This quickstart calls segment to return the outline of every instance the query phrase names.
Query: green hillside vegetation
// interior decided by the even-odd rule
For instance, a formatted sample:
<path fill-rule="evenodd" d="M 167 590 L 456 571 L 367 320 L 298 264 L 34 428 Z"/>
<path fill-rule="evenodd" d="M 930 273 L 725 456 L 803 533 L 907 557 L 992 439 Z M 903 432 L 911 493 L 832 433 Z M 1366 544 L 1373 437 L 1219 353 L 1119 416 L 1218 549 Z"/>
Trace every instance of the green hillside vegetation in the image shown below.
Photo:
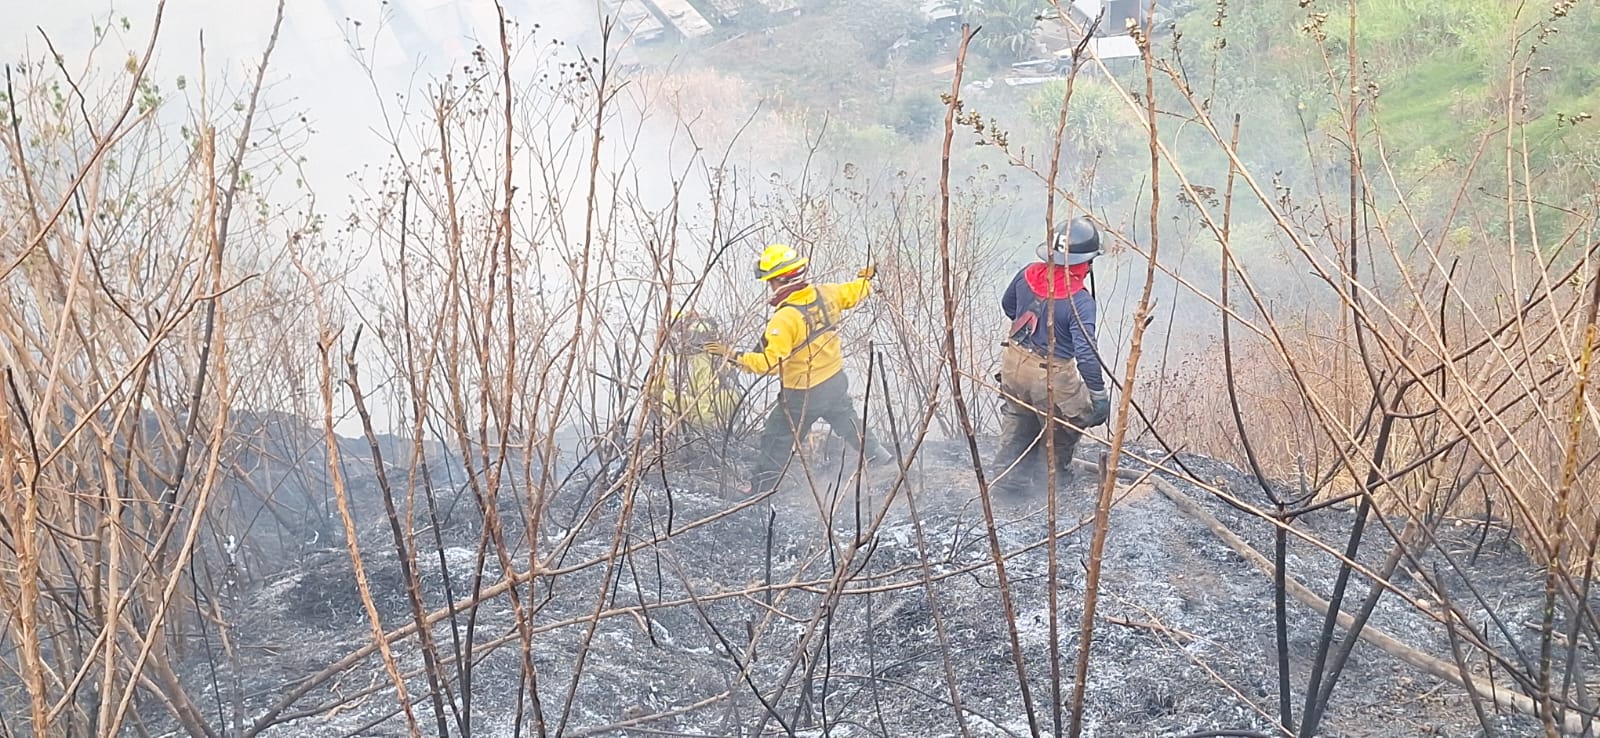
<path fill-rule="evenodd" d="M 1515 3 L 1463 1 L 1430 3 L 1377 0 L 1365 3 L 1357 38 L 1363 58 L 1388 62 L 1374 70 L 1381 87 L 1376 121 L 1397 150 L 1422 152 L 1430 149 L 1470 154 L 1480 134 L 1505 121 L 1507 78 L 1513 74 L 1528 74 L 1527 110 L 1514 112 L 1527 122 L 1529 152 L 1536 164 L 1561 166 L 1563 149 L 1594 147 L 1597 125 L 1562 125 L 1563 119 L 1600 109 L 1600 64 L 1593 56 L 1594 41 L 1600 30 L 1600 15 L 1591 3 L 1574 8 L 1562 18 L 1515 17 Z M 1529 63 L 1519 67 L 1507 63 L 1514 50 Z M 1549 22 L 1553 32 L 1541 33 L 1541 22 Z M 1569 162 L 1593 167 L 1595 160 Z"/>
<path fill-rule="evenodd" d="M 1363 156 L 1376 162 L 1381 146 L 1413 208 L 1424 212 L 1455 194 L 1439 182 L 1462 182 L 1481 142 L 1488 145 L 1472 176 L 1504 179 L 1508 103 L 1520 126 L 1515 146 L 1526 144 L 1533 175 L 1559 189 L 1557 201 L 1592 193 L 1600 167 L 1600 122 L 1584 116 L 1600 113 L 1600 65 L 1589 48 L 1600 34 L 1600 13 L 1592 3 L 1523 7 L 1509 0 L 1362 0 L 1357 3 L 1356 39 L 1362 91 L 1360 127 Z M 874 1 L 815 3 L 800 17 L 711 44 L 699 62 L 748 79 L 780 110 L 831 117 L 829 149 L 844 156 L 919 157 L 943 119 L 938 97 L 947 87 L 955 40 L 929 30 L 912 3 Z M 1349 97 L 1334 98 L 1348 74 L 1349 8 L 1344 3 L 1178 3 L 1175 27 L 1155 39 L 1161 59 L 1181 68 L 1191 88 L 1220 122 L 1241 114 L 1246 155 L 1283 171 L 1284 185 L 1302 192 L 1316 183 L 1337 184 L 1346 154 L 1343 110 Z M 1032 55 L 1012 28 L 1042 10 L 1027 2 L 960 3 L 984 27 L 979 38 L 1003 30 L 1003 35 L 972 45 L 968 83 L 991 80 L 991 88 L 970 90 L 971 104 L 997 120 L 1029 161 L 1042 163 L 1055 129 L 1064 83 L 1012 88 L 999 83 L 1011 61 Z M 1145 166 L 1143 135 L 1122 97 L 1087 70 L 1079 81 L 1063 147 L 1064 164 L 1096 170 L 1101 198 L 1138 195 L 1117 183 Z M 1191 164 L 1198 176 L 1218 179 L 1226 172 L 1226 161 L 1211 148 Z M 1169 81 L 1157 80 L 1162 104 L 1176 119 L 1193 114 Z M 1116 72 L 1128 90 L 1143 89 L 1142 69 L 1133 66 Z M 1510 75 L 1526 75 L 1524 99 L 1507 101 Z M 1170 141 L 1183 156 L 1183 126 L 1167 125 Z M 1558 211 L 1540 212 L 1541 225 L 1560 226 Z M 998 164 L 1005 159 L 991 154 L 972 160 Z"/>
<path fill-rule="evenodd" d="M 1423 212 L 1447 206 L 1483 143 L 1487 145 L 1470 178 L 1472 185 L 1504 190 L 1507 111 L 1516 116 L 1516 147 L 1527 146 L 1529 168 L 1550 201 L 1571 203 L 1592 197 L 1600 166 L 1600 125 L 1585 116 L 1600 111 L 1600 64 L 1592 55 L 1593 40 L 1600 34 L 1600 14 L 1593 5 L 1522 8 L 1516 2 L 1469 0 L 1364 0 L 1357 4 L 1356 39 L 1362 94 L 1360 131 L 1363 157 L 1371 163 L 1386 155 L 1409 199 L 1413 208 Z M 1314 166 L 1305 150 L 1315 150 L 1328 168 L 1347 155 L 1344 114 L 1349 98 L 1335 99 L 1332 92 L 1347 89 L 1350 16 L 1346 4 L 1317 2 L 1303 9 L 1294 4 L 1229 4 L 1219 28 L 1215 11 L 1197 10 L 1178 21 L 1182 51 L 1198 84 L 1215 85 L 1214 113 L 1242 113 L 1246 146 L 1271 158 L 1297 156 L 1302 166 Z M 1507 100 L 1512 75 L 1526 75 L 1521 99 Z M 1543 226 L 1561 226 L 1559 211 L 1550 208 L 1538 213 Z M 1309 143 L 1301 133 L 1302 126 L 1316 134 Z"/>

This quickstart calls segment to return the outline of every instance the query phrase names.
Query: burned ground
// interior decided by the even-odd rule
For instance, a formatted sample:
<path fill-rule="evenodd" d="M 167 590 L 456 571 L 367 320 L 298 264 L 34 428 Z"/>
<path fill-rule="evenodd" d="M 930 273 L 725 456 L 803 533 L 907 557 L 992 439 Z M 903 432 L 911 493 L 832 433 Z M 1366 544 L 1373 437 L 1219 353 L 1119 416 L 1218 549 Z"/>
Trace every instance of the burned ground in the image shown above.
<path fill-rule="evenodd" d="M 672 473 L 638 485 L 622 540 L 615 537 L 623 495 L 598 502 L 576 493 L 557 502 L 592 513 L 551 565 L 557 572 L 519 590 L 531 629 L 541 714 L 551 734 L 564 721 L 566 735 L 749 735 L 766 716 L 767 733 L 802 735 L 960 735 L 951 693 L 955 692 L 972 736 L 1030 735 L 976 485 L 963 442 L 926 448 L 878 530 L 847 564 L 847 552 L 871 519 L 856 520 L 855 489 L 848 481 L 830 526 L 823 525 L 816 499 L 795 472 L 775 496 L 728 513 L 727 479 L 706 470 Z M 1146 482 L 1119 488 L 1106 547 L 1085 710 L 1087 736 L 1172 736 L 1217 728 L 1270 731 L 1278 697 L 1271 581 Z M 247 723 L 281 700 L 299 681 L 372 640 L 343 546 L 334 546 L 266 583 L 238 608 Z M 1352 653 L 1321 734 L 1326 736 L 1481 735 L 1466 693 L 1363 642 Z M 1031 496 L 996 498 L 995 511 L 1035 717 L 1050 734 L 1052 691 L 1045 500 L 1042 489 Z M 435 625 L 434 638 L 445 652 L 469 635 L 481 650 L 471 672 L 472 722 L 478 735 L 535 735 L 531 688 L 519 678 L 520 645 L 510 598 L 501 596 Z M 374 654 L 313 689 L 282 712 L 307 716 L 269 728 L 267 736 L 406 735 L 383 665 Z M 1093 480 L 1083 471 L 1060 485 L 1058 627 L 1061 699 L 1070 700 L 1091 535 Z M 1472 525 L 1445 525 L 1439 531 L 1505 618 L 1532 621 L 1541 609 L 1541 577 L 1515 546 Z M 368 581 L 386 629 L 407 625 L 412 615 L 387 525 L 368 491 L 358 518 Z M 478 526 L 458 522 L 441 533 L 442 548 L 419 553 L 417 568 L 429 609 L 445 605 L 446 585 L 457 600 L 473 590 Z M 1392 593 L 1381 599 L 1370 624 L 1447 661 L 1451 651 L 1443 628 Z M 1322 624 L 1321 615 L 1291 599 L 1288 622 L 1297 711 Z M 1262 552 L 1271 553 L 1271 526 L 1179 480 L 1169 479 Z M 1325 598 L 1333 586 L 1335 560 L 1308 543 L 1291 539 L 1290 571 Z M 1340 548 L 1353 514 L 1336 506 L 1298 520 L 1301 529 Z M 855 572 L 802 654 L 796 652 L 839 565 Z M 1252 486 L 1240 471 L 1205 459 L 1184 459 L 1190 468 L 1248 498 Z M 863 515 L 879 510 L 894 481 L 892 468 L 873 468 L 861 490 Z M 433 725 L 427 682 L 417 675 L 407 685 L 424 733 Z M 538 550 L 549 553 L 573 525 L 572 516 L 546 521 Z M 1392 543 L 1376 525 L 1359 560 L 1376 568 Z M 1458 604 L 1480 622 L 1487 617 L 1457 577 L 1444 576 Z M 422 669 L 415 637 L 398 640 L 394 651 L 403 671 Z M 213 679 L 209 664 L 197 660 L 185 668 L 197 686 Z M 1504 735 L 1528 734 L 1534 724 L 1503 716 Z M 495 552 L 487 551 L 484 587 L 500 578 Z M 1396 583 L 1424 600 L 1432 596 L 1402 573 Z M 573 685 L 574 665 L 592 625 L 581 678 Z M 452 662 L 443 669 L 458 697 L 463 676 Z M 501 511 L 518 531 L 519 508 L 506 502 Z M 1353 598 L 1366 595 L 1367 581 L 1354 578 Z M 609 557 L 618 539 L 632 554 Z M 905 494 L 917 508 L 922 545 Z M 518 545 L 513 560 L 526 567 L 526 550 Z"/>

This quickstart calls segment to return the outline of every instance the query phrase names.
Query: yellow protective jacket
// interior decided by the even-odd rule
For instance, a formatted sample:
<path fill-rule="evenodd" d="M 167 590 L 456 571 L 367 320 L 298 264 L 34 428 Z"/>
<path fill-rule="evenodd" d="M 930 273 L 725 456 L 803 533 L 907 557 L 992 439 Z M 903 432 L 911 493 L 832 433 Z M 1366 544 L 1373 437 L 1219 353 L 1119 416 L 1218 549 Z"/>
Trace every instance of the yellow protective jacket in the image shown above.
<path fill-rule="evenodd" d="M 741 367 L 754 373 L 767 374 L 779 369 L 782 386 L 787 389 L 809 389 L 831 378 L 842 369 L 842 350 L 837 328 L 843 310 L 853 308 L 871 293 L 870 283 L 865 278 L 848 282 L 808 286 L 787 297 L 769 319 L 760 351 L 740 354 L 735 360 Z"/>
<path fill-rule="evenodd" d="M 663 363 L 656 376 L 653 393 L 669 418 L 683 418 L 689 425 L 702 429 L 725 428 L 740 400 L 740 394 L 719 372 L 721 360 L 707 353 L 699 352 L 693 354 L 663 357 Z"/>

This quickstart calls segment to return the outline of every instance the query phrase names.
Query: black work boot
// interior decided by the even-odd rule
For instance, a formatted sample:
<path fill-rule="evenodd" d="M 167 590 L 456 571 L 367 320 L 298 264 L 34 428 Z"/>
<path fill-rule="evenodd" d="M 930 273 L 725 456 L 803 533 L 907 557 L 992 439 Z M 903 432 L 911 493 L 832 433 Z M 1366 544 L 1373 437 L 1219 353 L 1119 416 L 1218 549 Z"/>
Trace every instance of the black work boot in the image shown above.
<path fill-rule="evenodd" d="M 1019 495 L 1034 492 L 1047 482 L 1045 450 L 1042 436 L 1031 440 L 1031 445 L 1022 456 L 1007 479 L 1011 483 L 1008 487 L 1008 492 Z"/>
<path fill-rule="evenodd" d="M 1076 473 L 1072 463 L 1076 447 L 1081 437 L 1081 433 L 1058 426 L 1054 428 L 1055 441 L 1054 448 L 1058 484 L 1068 484 L 1074 479 Z"/>
<path fill-rule="evenodd" d="M 1031 414 L 1023 415 L 1009 413 L 1005 415 L 1002 444 L 991 467 L 996 475 L 1001 475 L 996 485 L 1002 492 L 1018 493 L 1034 487 L 1042 450 L 1039 438 L 1041 428 L 1037 418 Z"/>

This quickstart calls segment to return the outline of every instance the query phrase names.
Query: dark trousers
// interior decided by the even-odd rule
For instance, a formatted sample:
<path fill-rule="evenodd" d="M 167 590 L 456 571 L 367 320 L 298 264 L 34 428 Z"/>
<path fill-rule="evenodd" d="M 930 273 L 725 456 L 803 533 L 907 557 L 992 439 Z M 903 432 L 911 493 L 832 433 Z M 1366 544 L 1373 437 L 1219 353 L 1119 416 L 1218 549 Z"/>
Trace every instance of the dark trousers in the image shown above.
<path fill-rule="evenodd" d="M 863 436 L 865 425 L 859 420 L 848 392 L 849 386 L 846 372 L 841 372 L 808 390 L 782 388 L 779 394 L 778 401 L 767 418 L 760 439 L 760 448 L 753 471 L 751 489 L 752 494 L 764 493 L 776 487 L 795 448 L 818 419 L 827 421 L 834 434 L 840 436 L 853 451 L 859 451 L 865 438 L 867 458 L 874 460 L 884 458 L 881 448 L 868 432 Z"/>

